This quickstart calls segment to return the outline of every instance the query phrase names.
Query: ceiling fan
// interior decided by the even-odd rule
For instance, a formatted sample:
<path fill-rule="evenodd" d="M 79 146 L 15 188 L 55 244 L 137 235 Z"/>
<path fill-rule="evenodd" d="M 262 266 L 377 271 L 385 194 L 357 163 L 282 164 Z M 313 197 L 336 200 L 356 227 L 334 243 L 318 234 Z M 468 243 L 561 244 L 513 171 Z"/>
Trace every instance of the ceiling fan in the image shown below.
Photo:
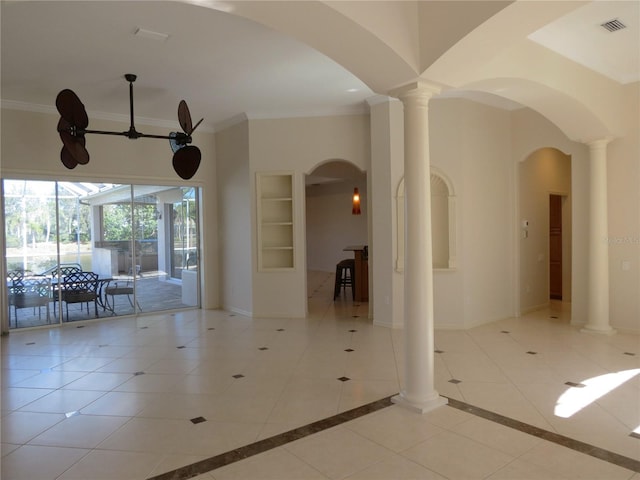
<path fill-rule="evenodd" d="M 86 165 L 89 161 L 89 154 L 86 148 L 85 134 L 95 134 L 124 136 L 130 139 L 149 138 L 168 139 L 174 155 L 172 160 L 173 168 L 180 177 L 186 180 L 194 176 L 199 167 L 201 159 L 201 153 L 199 148 L 190 144 L 192 140 L 192 134 L 204 119 L 193 125 L 189 109 L 185 101 L 181 100 L 178 107 L 178 120 L 183 132 L 172 132 L 166 136 L 146 134 L 136 131 L 134 124 L 133 85 L 137 76 L 132 74 L 125 74 L 125 79 L 129 82 L 130 104 L 130 129 L 123 132 L 104 131 L 87 129 L 89 121 L 85 108 L 77 95 L 71 89 L 65 89 L 59 92 L 56 98 L 56 107 L 61 116 L 57 126 L 63 145 L 61 152 L 61 160 L 66 168 L 72 169 L 79 165 Z"/>

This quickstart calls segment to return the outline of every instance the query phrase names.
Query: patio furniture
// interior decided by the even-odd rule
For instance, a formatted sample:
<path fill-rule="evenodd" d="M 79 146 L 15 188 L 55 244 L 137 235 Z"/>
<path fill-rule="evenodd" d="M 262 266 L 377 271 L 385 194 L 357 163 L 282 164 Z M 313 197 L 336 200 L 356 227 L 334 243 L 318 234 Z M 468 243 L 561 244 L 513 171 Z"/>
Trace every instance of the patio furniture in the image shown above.
<path fill-rule="evenodd" d="M 94 302 L 95 317 L 98 318 L 98 303 L 99 299 L 98 286 L 98 275 L 93 272 L 75 272 L 65 275 L 63 282 L 60 285 L 59 293 L 60 297 L 60 301 L 65 302 L 66 306 L 67 318 L 69 317 L 69 304 L 73 304 L 80 303 L 82 308 L 82 304 L 87 303 L 87 313 L 89 310 L 89 302 Z"/>
<path fill-rule="evenodd" d="M 131 296 L 134 295 L 134 288 L 131 280 L 126 280 L 124 281 L 115 281 L 113 286 L 109 285 L 105 288 L 105 301 L 106 309 L 110 310 L 115 315 L 115 296 L 126 295 L 131 307 L 134 308 L 134 304 Z M 142 310 L 136 299 L 135 301 L 138 310 Z M 111 301 L 109 301 L 109 296 L 111 296 Z"/>
<path fill-rule="evenodd" d="M 51 268 L 45 272 L 49 274 L 53 277 L 54 281 L 53 280 L 54 287 L 58 284 L 63 284 L 65 280 L 66 275 L 82 272 L 82 268 L 80 264 L 74 263 L 62 263 L 59 265 Z M 57 315 L 56 308 L 56 303 L 60 300 L 59 295 L 59 288 L 54 288 L 52 294 L 53 303 L 54 311 L 54 317 L 58 316 Z"/>
<path fill-rule="evenodd" d="M 70 273 L 81 272 L 83 267 L 77 263 L 62 263 L 50 268 L 42 273 L 42 275 L 50 275 L 53 277 L 62 276 L 66 275 Z"/>
<path fill-rule="evenodd" d="M 8 282 L 9 296 L 9 304 L 14 307 L 15 326 L 18 327 L 18 309 L 27 308 L 38 308 L 38 318 L 41 319 L 41 308 L 46 306 L 47 322 L 50 323 L 50 315 L 49 304 L 51 300 L 51 278 L 42 276 L 28 276 L 24 277 L 15 277 Z M 9 314 L 11 313 L 11 309 L 9 309 Z M 11 324 L 11 317 L 9 321 Z"/>

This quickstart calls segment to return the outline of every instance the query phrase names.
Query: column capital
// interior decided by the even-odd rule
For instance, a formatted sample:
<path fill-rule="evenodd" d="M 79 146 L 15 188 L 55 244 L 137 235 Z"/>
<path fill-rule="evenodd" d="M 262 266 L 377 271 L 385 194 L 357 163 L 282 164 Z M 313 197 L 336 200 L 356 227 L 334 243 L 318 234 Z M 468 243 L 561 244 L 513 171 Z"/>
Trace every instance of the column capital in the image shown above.
<path fill-rule="evenodd" d="M 603 138 L 597 139 L 586 142 L 586 145 L 591 149 L 598 149 L 605 148 L 613 139 L 613 137 L 605 137 Z"/>
<path fill-rule="evenodd" d="M 398 98 L 402 100 L 409 97 L 420 97 L 428 99 L 435 95 L 439 94 L 442 88 L 434 83 L 421 79 L 417 79 L 417 80 L 393 89 L 389 93 L 390 96 Z"/>

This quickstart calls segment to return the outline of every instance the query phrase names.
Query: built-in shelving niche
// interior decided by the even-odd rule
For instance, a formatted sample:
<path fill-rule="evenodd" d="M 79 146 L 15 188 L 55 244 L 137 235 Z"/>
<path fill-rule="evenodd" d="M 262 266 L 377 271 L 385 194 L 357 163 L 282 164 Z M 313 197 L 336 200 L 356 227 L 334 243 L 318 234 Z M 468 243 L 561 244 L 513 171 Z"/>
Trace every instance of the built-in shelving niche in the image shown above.
<path fill-rule="evenodd" d="M 264 271 L 294 269 L 294 230 L 293 173 L 257 173 L 256 181 L 257 203 L 257 218 L 258 234 L 257 238 L 258 250 L 258 271 Z"/>

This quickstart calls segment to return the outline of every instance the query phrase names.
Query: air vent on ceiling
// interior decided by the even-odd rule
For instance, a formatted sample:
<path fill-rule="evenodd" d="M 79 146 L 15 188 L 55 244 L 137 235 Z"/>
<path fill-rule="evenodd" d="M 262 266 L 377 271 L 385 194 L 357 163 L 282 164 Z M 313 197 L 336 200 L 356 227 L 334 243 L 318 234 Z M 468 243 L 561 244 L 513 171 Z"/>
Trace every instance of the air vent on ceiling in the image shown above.
<path fill-rule="evenodd" d="M 614 20 L 611 20 L 601 24 L 601 26 L 610 32 L 614 32 L 626 28 L 626 25 L 621 22 L 621 21 L 617 19 L 612 19 Z"/>
<path fill-rule="evenodd" d="M 134 36 L 145 38 L 158 41 L 166 41 L 170 35 L 165 33 L 149 30 L 138 27 L 134 30 Z"/>

